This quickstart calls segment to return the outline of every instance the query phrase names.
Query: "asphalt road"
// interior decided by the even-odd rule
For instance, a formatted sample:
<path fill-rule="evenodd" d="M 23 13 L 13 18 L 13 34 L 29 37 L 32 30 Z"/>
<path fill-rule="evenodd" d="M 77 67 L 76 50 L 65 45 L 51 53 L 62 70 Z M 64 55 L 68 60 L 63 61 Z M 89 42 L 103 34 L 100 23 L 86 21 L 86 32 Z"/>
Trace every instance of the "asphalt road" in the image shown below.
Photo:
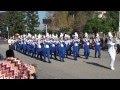
<path fill-rule="evenodd" d="M 85 60 L 83 55 L 82 57 L 83 52 L 82 48 L 80 51 L 81 57 L 79 57 L 77 61 L 72 60 L 73 57 L 71 55 L 70 57 L 65 59 L 65 62 L 62 62 L 51 59 L 52 63 L 45 63 L 41 61 L 31 57 L 27 56 L 15 51 L 15 56 L 22 60 L 24 62 L 32 64 L 36 64 L 37 66 L 37 73 L 38 79 L 120 79 L 120 54 L 117 54 L 116 60 L 115 63 L 115 69 L 114 71 L 110 70 L 109 62 L 110 64 L 109 56 L 107 51 L 102 51 L 101 55 L 102 54 L 100 59 L 96 58 L 94 58 L 94 52 L 95 51 L 91 50 L 90 58 L 86 60 L 86 58 Z M 8 45 L 4 43 L 0 43 L 0 54 L 2 54 L 5 58 L 5 52 L 8 48 Z"/>

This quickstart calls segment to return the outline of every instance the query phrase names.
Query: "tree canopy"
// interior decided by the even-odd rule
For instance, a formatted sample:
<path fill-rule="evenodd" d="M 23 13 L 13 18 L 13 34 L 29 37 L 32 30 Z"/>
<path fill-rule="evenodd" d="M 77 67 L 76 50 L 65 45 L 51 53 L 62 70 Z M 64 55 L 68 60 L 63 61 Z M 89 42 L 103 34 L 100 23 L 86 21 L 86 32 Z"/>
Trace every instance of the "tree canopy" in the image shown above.
<path fill-rule="evenodd" d="M 119 22 L 119 12 L 117 11 L 106 11 L 105 15 L 104 16 L 106 17 L 102 18 L 100 18 L 97 16 L 101 13 L 97 11 L 55 11 L 49 12 L 48 10 L 47 17 L 48 18 L 52 20 L 52 22 L 49 26 L 50 31 L 51 30 L 54 30 L 54 32 L 58 32 L 59 29 L 59 32 L 64 32 L 70 34 L 71 34 L 77 31 L 80 35 L 81 32 L 81 34 L 85 32 L 91 33 L 97 34 L 95 33 L 101 32 L 106 33 L 110 31 L 115 32 L 119 31 L 118 30 Z"/>
<path fill-rule="evenodd" d="M 21 34 L 20 35 L 25 33 L 29 33 L 30 32 L 32 34 L 39 32 L 37 30 L 37 26 L 38 28 L 40 23 L 39 20 L 38 11 L 8 11 L 4 13 L 4 17 L 3 20 L 2 17 L 2 15 L 0 18 L 1 19 L 2 19 L 2 22 L 1 20 L 0 21 L 0 24 L 1 22 L 0 27 L 2 24 L 3 29 L 2 27 L 3 32 L 2 30 L 3 34 L 5 30 L 6 33 L 6 28 L 8 27 L 9 32 L 10 36 L 12 36 L 16 34 L 17 33 Z"/>
<path fill-rule="evenodd" d="M 53 33 L 59 33 L 61 32 L 69 34 L 69 35 L 75 33 L 73 32 L 77 32 L 82 35 L 83 35 L 84 32 L 87 32 L 93 34 L 93 33 L 95 34 L 101 32 L 105 33 L 105 34 L 110 31 L 115 32 L 119 31 L 118 30 L 119 24 L 119 12 L 117 11 L 106 11 L 105 16 L 104 18 L 100 18 L 97 16 L 101 13 L 97 11 L 47 11 L 46 19 L 50 19 L 53 21 L 49 24 L 48 25 L 48 32 Z M 6 27 L 8 27 L 10 35 L 15 35 L 17 33 L 21 34 L 26 33 L 30 33 L 32 34 L 39 33 L 38 28 L 40 24 L 39 20 L 38 11 L 8 11 L 0 15 L 0 31 L 2 31 L 2 34 L 0 35 L 6 35 L 7 31 L 6 32 Z"/>

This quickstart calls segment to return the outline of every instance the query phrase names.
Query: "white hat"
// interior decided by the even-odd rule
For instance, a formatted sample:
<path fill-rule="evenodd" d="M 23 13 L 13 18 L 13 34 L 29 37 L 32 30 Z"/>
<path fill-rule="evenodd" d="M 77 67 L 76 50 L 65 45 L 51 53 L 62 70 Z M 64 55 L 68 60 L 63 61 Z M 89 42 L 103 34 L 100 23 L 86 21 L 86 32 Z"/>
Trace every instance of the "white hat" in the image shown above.
<path fill-rule="evenodd" d="M 32 35 L 32 39 L 35 39 L 34 35 L 33 37 Z"/>
<path fill-rule="evenodd" d="M 14 40 L 14 35 L 13 38 Z"/>
<path fill-rule="evenodd" d="M 20 38 L 20 36 L 17 37 Z"/>
<path fill-rule="evenodd" d="M 52 38 L 56 38 L 57 37 L 53 34 L 52 33 Z"/>
<path fill-rule="evenodd" d="M 88 37 L 88 35 L 85 31 L 85 37 Z"/>
<path fill-rule="evenodd" d="M 56 34 L 56 38 L 58 38 L 58 34 Z"/>
<path fill-rule="evenodd" d="M 68 36 L 67 34 L 67 38 L 70 38 L 69 34 Z"/>
<path fill-rule="evenodd" d="M 49 35 L 50 39 L 52 36 L 50 33 Z"/>
<path fill-rule="evenodd" d="M 108 32 L 108 36 L 110 37 L 114 37 L 113 36 L 111 32 Z"/>
<path fill-rule="evenodd" d="M 60 33 L 60 38 L 63 38 L 63 33 Z"/>
<path fill-rule="evenodd" d="M 99 34 L 97 32 L 96 37 L 99 37 Z"/>
<path fill-rule="evenodd" d="M 24 39 L 25 38 L 25 34 L 23 34 Z"/>
<path fill-rule="evenodd" d="M 77 37 L 78 37 L 78 33 L 76 31 L 74 36 Z"/>
<path fill-rule="evenodd" d="M 38 36 L 38 38 L 41 38 L 42 37 L 40 33 Z"/>
<path fill-rule="evenodd" d="M 29 33 L 28 32 L 28 37 L 32 38 L 31 37 L 33 36 Z"/>
<path fill-rule="evenodd" d="M 67 34 L 66 33 L 64 37 L 67 38 Z"/>
<path fill-rule="evenodd" d="M 65 34 L 65 38 L 69 38 L 71 37 L 67 34 Z"/>
<path fill-rule="evenodd" d="M 21 38 L 24 36 L 20 35 L 20 39 Z"/>
<path fill-rule="evenodd" d="M 48 34 L 47 32 L 46 37 L 49 38 L 49 33 Z"/>
<path fill-rule="evenodd" d="M 52 37 L 54 37 L 54 34 L 52 34 Z"/>

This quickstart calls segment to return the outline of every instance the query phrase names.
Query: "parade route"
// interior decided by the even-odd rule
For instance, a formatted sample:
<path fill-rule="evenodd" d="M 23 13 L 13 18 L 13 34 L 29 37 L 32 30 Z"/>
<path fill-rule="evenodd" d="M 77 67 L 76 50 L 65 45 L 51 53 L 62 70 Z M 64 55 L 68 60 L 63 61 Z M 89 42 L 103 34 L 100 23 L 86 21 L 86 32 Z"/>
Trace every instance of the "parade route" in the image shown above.
<path fill-rule="evenodd" d="M 31 57 L 27 56 L 15 51 L 15 56 L 25 62 L 31 64 L 36 64 L 37 66 L 37 73 L 38 79 L 120 79 L 120 54 L 117 54 L 116 60 L 115 63 L 115 70 L 113 71 L 109 69 L 110 65 L 109 67 L 110 60 L 109 59 L 109 55 L 107 51 L 101 51 L 101 57 L 100 59 L 96 58 L 94 58 L 94 50 L 90 50 L 90 55 L 89 59 L 84 59 L 84 56 L 82 56 L 83 52 L 83 49 L 80 49 L 80 53 L 81 57 L 79 57 L 77 61 L 76 61 L 72 59 L 74 57 L 70 56 L 67 58 L 65 58 L 65 62 L 62 62 L 52 59 L 51 60 L 52 63 L 46 63 L 44 62 Z M 5 58 L 5 52 L 8 48 L 8 44 L 1 44 L 0 42 L 0 54 L 2 54 Z"/>

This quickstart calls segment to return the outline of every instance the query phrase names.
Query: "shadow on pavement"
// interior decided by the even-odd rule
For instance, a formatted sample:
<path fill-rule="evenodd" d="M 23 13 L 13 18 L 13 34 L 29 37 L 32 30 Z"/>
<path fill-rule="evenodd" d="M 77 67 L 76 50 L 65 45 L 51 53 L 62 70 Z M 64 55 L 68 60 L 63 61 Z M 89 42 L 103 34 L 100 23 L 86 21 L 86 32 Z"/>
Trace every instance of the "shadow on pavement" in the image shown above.
<path fill-rule="evenodd" d="M 67 59 L 72 60 L 74 60 L 73 57 L 69 57 L 68 55 Z"/>
<path fill-rule="evenodd" d="M 94 63 L 94 62 L 86 62 L 88 64 L 94 65 L 99 67 L 106 68 L 106 69 L 111 69 L 109 67 L 104 66 L 97 63 Z M 84 61 L 85 62 L 85 61 Z"/>
<path fill-rule="evenodd" d="M 57 59 L 52 58 L 52 60 L 59 61 L 59 62 L 62 61 L 57 58 Z"/>

